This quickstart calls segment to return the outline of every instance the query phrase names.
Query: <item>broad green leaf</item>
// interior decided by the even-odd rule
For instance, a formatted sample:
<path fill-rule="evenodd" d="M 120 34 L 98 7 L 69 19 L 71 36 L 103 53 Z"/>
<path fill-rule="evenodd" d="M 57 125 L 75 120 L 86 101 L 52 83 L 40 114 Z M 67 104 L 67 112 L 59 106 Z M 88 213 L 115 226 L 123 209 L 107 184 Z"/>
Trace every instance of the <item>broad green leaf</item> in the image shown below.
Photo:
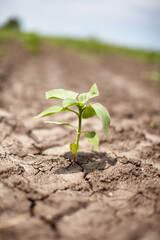
<path fill-rule="evenodd" d="M 68 98 L 71 99 L 75 99 L 78 95 L 78 93 L 71 91 L 63 89 L 56 89 L 46 92 L 46 98 L 49 99 L 63 99 L 63 100 Z"/>
<path fill-rule="evenodd" d="M 39 118 L 44 117 L 58 113 L 69 110 L 66 108 L 64 108 L 60 106 L 53 106 L 51 107 L 50 107 L 42 112 L 38 115 L 33 118 Z"/>
<path fill-rule="evenodd" d="M 99 95 L 99 92 L 96 84 L 93 84 L 89 92 L 88 93 L 84 93 L 80 94 L 78 98 L 79 98 L 79 102 L 81 103 L 85 103 L 86 102 L 90 99 Z"/>
<path fill-rule="evenodd" d="M 64 99 L 63 102 L 63 107 L 68 107 L 76 105 L 80 105 L 80 103 L 78 103 L 76 99 L 72 99 L 66 98 L 68 99 Z"/>
<path fill-rule="evenodd" d="M 96 132 L 85 132 L 85 136 L 91 144 L 92 145 L 93 145 L 95 151 L 96 151 L 99 145 L 99 137 Z"/>
<path fill-rule="evenodd" d="M 86 106 L 82 113 L 82 118 L 86 119 L 89 118 L 90 118 L 96 115 L 96 113 L 94 109 L 93 109 L 91 105 L 87 105 L 89 106 Z"/>
<path fill-rule="evenodd" d="M 77 149 L 77 145 L 75 143 L 71 143 L 70 146 L 70 150 L 73 154 L 74 156 L 76 154 L 79 149 L 79 144 Z"/>
<path fill-rule="evenodd" d="M 110 116 L 107 110 L 104 106 L 99 103 L 94 103 L 96 104 L 91 104 L 92 108 L 95 110 L 96 114 L 101 120 L 103 124 L 103 126 L 106 136 L 108 136 L 108 131 L 110 123 Z"/>
<path fill-rule="evenodd" d="M 54 124 L 63 125 L 67 125 L 73 127 L 75 129 L 77 128 L 72 125 L 66 122 L 62 122 L 50 121 L 45 121 L 45 123 Z"/>

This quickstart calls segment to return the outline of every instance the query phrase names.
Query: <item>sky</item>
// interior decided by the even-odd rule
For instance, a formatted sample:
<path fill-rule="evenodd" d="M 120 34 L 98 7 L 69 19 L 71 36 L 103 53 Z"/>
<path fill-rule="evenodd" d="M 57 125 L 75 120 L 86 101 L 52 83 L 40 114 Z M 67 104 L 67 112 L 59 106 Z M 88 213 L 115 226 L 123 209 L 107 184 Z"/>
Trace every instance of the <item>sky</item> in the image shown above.
<path fill-rule="evenodd" d="M 160 51 L 160 0 L 0 0 L 0 26 L 11 17 L 18 17 L 22 22 L 22 29 L 25 31 L 33 31 L 41 34 L 57 36 L 64 36 L 80 38 L 85 38 L 92 37 L 104 42 L 112 43 L 118 45 L 140 48 L 152 49 Z"/>

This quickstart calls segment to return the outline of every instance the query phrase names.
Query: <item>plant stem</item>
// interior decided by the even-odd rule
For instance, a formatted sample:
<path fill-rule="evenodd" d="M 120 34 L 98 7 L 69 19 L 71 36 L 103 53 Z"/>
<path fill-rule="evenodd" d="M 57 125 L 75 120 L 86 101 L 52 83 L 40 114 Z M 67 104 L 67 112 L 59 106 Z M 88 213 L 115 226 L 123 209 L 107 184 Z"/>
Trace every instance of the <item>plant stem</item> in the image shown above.
<path fill-rule="evenodd" d="M 81 133 L 81 129 L 82 119 L 82 109 L 83 108 L 79 107 L 79 112 L 78 119 L 79 117 L 78 125 L 78 129 L 76 141 L 76 152 L 73 158 L 73 163 L 76 162 L 77 153 L 79 146 L 79 141 Z"/>
<path fill-rule="evenodd" d="M 75 111 L 68 108 L 68 111 L 70 111 L 74 113 L 79 116 L 79 114 Z"/>

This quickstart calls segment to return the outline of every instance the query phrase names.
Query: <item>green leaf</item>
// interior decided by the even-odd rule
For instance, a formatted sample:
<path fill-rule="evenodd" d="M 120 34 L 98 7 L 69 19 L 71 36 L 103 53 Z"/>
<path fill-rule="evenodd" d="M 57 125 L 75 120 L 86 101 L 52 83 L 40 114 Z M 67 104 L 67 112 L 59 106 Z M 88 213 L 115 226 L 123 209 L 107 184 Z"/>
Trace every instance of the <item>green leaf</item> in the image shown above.
<path fill-rule="evenodd" d="M 44 117 L 58 113 L 69 110 L 66 108 L 64 108 L 60 106 L 53 106 L 51 107 L 50 107 L 42 112 L 38 115 L 33 118 L 39 118 Z"/>
<path fill-rule="evenodd" d="M 80 103 L 78 103 L 76 99 L 72 99 L 66 98 L 68 99 L 64 99 L 63 102 L 63 107 L 68 107 L 76 105 L 80 105 Z"/>
<path fill-rule="evenodd" d="M 78 98 L 79 98 L 79 102 L 82 103 L 86 103 L 89 99 L 89 93 L 83 93 L 81 94 L 80 94 Z"/>
<path fill-rule="evenodd" d="M 89 106 L 86 106 L 82 113 L 82 118 L 86 119 L 89 118 L 90 118 L 96 115 L 96 113 L 94 109 L 93 109 L 91 105 L 87 105 Z"/>
<path fill-rule="evenodd" d="M 78 95 L 78 93 L 71 91 L 63 89 L 56 89 L 46 92 L 46 98 L 49 99 L 67 99 L 67 98 L 71 99 L 75 99 Z"/>
<path fill-rule="evenodd" d="M 96 151 L 99 145 L 99 137 L 96 132 L 85 132 L 85 136 L 91 144 L 92 145 L 93 145 L 95 151 Z"/>
<path fill-rule="evenodd" d="M 85 103 L 90 99 L 99 95 L 99 92 L 96 84 L 93 84 L 89 92 L 88 93 L 84 93 L 80 94 L 78 98 L 79 98 L 79 102 L 81 103 Z"/>
<path fill-rule="evenodd" d="M 91 97 L 93 97 L 91 98 L 95 97 L 99 95 L 99 92 L 96 84 L 93 84 L 89 92 Z"/>
<path fill-rule="evenodd" d="M 108 131 L 110 123 L 110 116 L 107 110 L 104 106 L 99 103 L 94 103 L 96 104 L 91 104 L 92 108 L 95 110 L 96 114 L 101 120 L 103 124 L 103 126 L 106 136 L 108 136 Z"/>
<path fill-rule="evenodd" d="M 45 121 L 45 123 L 54 124 L 63 125 L 67 125 L 72 127 L 77 130 L 76 127 L 75 127 L 72 125 L 66 122 L 62 122 L 50 121 Z"/>
<path fill-rule="evenodd" d="M 79 144 L 77 148 L 77 145 L 75 143 L 71 143 L 70 146 L 70 151 L 74 154 L 72 155 L 76 155 L 76 154 L 79 149 Z"/>

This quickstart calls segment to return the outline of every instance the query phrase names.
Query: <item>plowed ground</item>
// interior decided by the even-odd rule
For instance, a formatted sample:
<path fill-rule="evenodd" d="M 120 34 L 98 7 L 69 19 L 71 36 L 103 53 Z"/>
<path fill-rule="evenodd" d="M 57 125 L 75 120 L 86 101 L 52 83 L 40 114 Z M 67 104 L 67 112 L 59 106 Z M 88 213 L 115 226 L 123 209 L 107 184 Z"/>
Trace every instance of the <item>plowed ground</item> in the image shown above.
<path fill-rule="evenodd" d="M 152 70 L 160 70 L 160 64 L 143 63 L 120 56 L 87 56 L 77 53 L 72 53 L 65 50 L 51 49 L 45 46 L 37 57 L 33 57 L 18 44 L 14 43 L 6 46 L 8 53 L 0 57 L 0 223 L 0 235 L 2 240 L 48 240 L 53 239 L 68 240 L 77 239 L 98 240 L 102 239 L 123 240 L 159 240 L 160 234 L 160 90 L 160 85 L 149 81 L 147 73 Z M 45 92 L 52 89 L 61 88 L 82 92 L 87 92 L 94 82 L 97 83 L 100 93 L 99 97 L 91 102 L 100 102 L 109 110 L 112 120 L 108 139 L 105 138 L 100 120 L 96 117 L 83 121 L 83 130 L 96 130 L 100 137 L 100 145 L 96 153 L 82 135 L 79 154 L 77 163 L 67 168 L 72 157 L 69 151 L 69 143 L 74 142 L 76 137 L 74 131 L 68 127 L 62 127 L 46 124 L 42 119 L 38 120 L 32 118 L 47 107 L 57 104 L 62 104 L 57 100 L 45 100 Z M 76 114 L 68 113 L 63 113 L 48 117 L 49 120 L 62 121 L 77 124 Z"/>

